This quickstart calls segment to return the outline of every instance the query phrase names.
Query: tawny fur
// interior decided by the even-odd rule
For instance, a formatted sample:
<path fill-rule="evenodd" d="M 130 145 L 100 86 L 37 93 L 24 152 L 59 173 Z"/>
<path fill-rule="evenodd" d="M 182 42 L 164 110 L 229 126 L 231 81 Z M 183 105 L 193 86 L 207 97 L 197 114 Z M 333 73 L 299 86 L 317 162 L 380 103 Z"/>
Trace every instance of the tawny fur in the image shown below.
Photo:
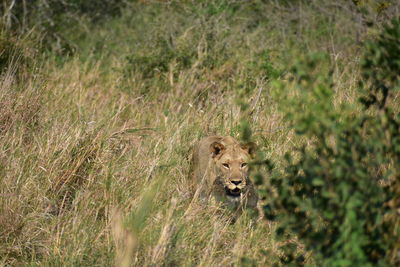
<path fill-rule="evenodd" d="M 242 145 L 235 138 L 228 136 L 210 136 L 202 139 L 195 145 L 192 158 L 192 172 L 191 179 L 192 185 L 198 197 L 203 200 L 207 200 L 211 199 L 236 210 L 240 210 L 247 207 L 248 208 L 256 209 L 258 198 L 253 185 L 248 176 L 248 167 L 247 163 L 251 159 L 254 147 L 252 144 Z"/>

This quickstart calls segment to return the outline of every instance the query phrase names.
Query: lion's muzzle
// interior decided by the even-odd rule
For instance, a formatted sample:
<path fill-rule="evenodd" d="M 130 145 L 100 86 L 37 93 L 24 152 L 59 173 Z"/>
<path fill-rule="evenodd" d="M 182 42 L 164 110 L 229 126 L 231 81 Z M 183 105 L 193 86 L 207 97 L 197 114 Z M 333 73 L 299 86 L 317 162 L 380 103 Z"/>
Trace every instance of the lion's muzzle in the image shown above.
<path fill-rule="evenodd" d="M 245 181 L 242 180 L 244 179 L 230 179 L 228 184 L 225 187 L 227 195 L 234 196 L 236 197 L 240 195 L 245 187 L 246 185 Z"/>
<path fill-rule="evenodd" d="M 240 188 L 236 187 L 234 189 L 230 189 L 227 187 L 225 187 L 226 194 L 230 196 L 236 197 L 240 196 L 242 190 Z"/>

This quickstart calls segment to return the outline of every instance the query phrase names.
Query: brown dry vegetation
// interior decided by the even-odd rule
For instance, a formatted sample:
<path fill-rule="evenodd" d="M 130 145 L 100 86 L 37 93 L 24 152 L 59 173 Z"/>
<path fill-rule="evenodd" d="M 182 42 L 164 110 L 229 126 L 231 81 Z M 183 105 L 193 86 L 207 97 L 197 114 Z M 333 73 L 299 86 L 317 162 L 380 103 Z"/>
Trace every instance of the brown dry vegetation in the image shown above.
<path fill-rule="evenodd" d="M 32 55 L 30 51 L 1 48 L 10 55 L 9 66 L 0 77 L 0 265 L 65 266 L 73 265 L 88 266 L 100 265 L 135 266 L 183 265 L 220 266 L 255 264 L 263 266 L 277 262 L 279 241 L 273 235 L 274 224 L 266 222 L 255 223 L 245 215 L 233 226 L 214 207 L 189 206 L 188 179 L 190 148 L 200 137 L 211 134 L 241 136 L 241 120 L 246 119 L 251 125 L 254 139 L 265 156 L 275 160 L 278 166 L 283 154 L 301 141 L 284 125 L 272 79 L 288 80 L 285 94 L 291 95 L 289 66 L 306 51 L 324 51 L 329 54 L 333 65 L 337 103 L 354 101 L 357 97 L 359 41 L 374 33 L 366 28 L 351 3 L 331 4 L 287 5 L 283 4 L 254 2 L 228 4 L 215 12 L 208 9 L 209 5 L 220 6 L 217 1 L 200 4 L 133 3 L 124 8 L 121 18 L 111 18 L 100 26 L 89 24 L 70 37 L 79 49 L 74 55 Z M 21 36 L 21 46 L 29 46 Z M 38 62 L 33 64 L 20 55 Z"/>

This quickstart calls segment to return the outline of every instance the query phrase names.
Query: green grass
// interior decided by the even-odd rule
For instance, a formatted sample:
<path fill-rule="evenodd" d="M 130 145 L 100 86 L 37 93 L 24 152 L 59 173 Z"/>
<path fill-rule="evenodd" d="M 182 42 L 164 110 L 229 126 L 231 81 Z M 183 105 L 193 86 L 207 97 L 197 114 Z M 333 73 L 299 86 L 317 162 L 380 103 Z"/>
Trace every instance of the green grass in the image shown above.
<path fill-rule="evenodd" d="M 224 266 L 270 265 L 279 261 L 279 246 L 286 241 L 278 241 L 273 234 L 275 225 L 267 221 L 255 223 L 245 215 L 236 224 L 231 225 L 216 207 L 190 206 L 191 195 L 188 191 L 189 162 L 191 147 L 200 137 L 213 134 L 241 136 L 243 118 L 249 122 L 253 133 L 252 137 L 266 157 L 275 160 L 278 167 L 284 153 L 303 141 L 283 121 L 277 90 L 283 90 L 279 95 L 292 95 L 289 69 L 298 57 L 313 50 L 329 53 L 335 81 L 334 103 L 352 102 L 358 97 L 356 89 L 358 78 L 359 38 L 374 35 L 352 18 L 358 15 L 349 9 L 324 4 L 290 5 L 245 1 L 158 2 L 128 4 L 119 17 L 109 18 L 100 23 L 85 22 L 83 26 L 64 31 L 65 37 L 76 46 L 76 53 L 68 56 L 47 50 L 33 53 L 31 40 L 24 35 L 12 43 L 16 47 L 0 46 L 10 67 L 0 75 L 0 265 L 62 266 L 128 266 L 132 264 L 139 266 L 179 265 Z M 276 79 L 288 82 L 286 87 L 278 89 L 271 82 Z"/>

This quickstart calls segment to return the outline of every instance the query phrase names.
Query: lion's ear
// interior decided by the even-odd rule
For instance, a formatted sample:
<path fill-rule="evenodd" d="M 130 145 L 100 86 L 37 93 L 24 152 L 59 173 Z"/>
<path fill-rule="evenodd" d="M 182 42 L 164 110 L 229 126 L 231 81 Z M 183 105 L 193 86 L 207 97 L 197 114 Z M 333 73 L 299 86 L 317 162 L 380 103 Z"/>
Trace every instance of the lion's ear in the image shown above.
<path fill-rule="evenodd" d="M 212 156 L 213 158 L 219 155 L 225 148 L 226 147 L 222 144 L 218 142 L 213 142 L 210 146 L 210 151 L 212 154 Z"/>
<path fill-rule="evenodd" d="M 250 143 L 242 144 L 241 143 L 241 148 L 246 151 L 248 152 L 248 154 L 252 157 L 250 158 L 255 158 L 255 157 L 257 146 L 254 142 L 248 142 Z"/>

